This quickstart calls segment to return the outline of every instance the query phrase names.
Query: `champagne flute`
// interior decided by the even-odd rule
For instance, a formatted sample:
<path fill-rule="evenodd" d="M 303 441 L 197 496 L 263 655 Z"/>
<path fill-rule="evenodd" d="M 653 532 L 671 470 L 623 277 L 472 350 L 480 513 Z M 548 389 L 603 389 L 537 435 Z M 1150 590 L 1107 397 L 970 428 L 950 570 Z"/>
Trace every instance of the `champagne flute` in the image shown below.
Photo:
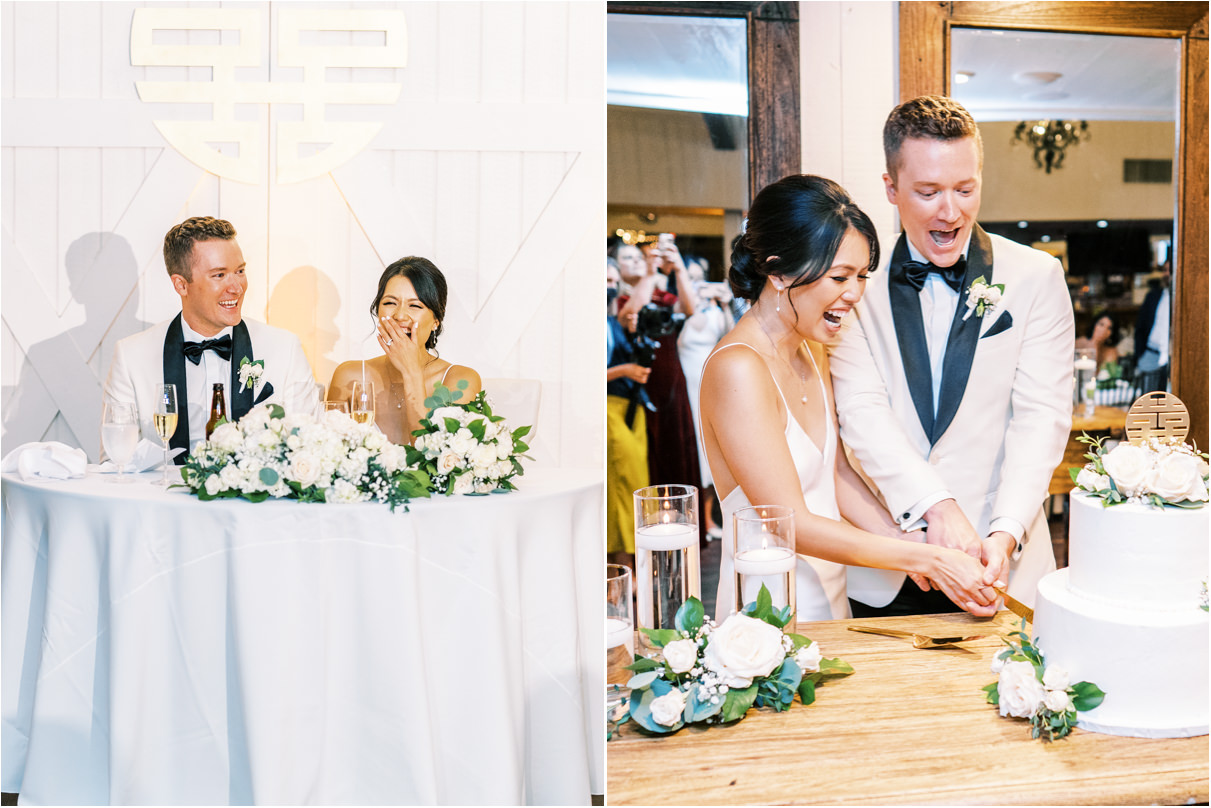
<path fill-rule="evenodd" d="M 326 400 L 324 403 L 324 407 L 325 411 L 335 411 L 347 414 L 349 413 L 349 403 L 345 401 L 338 401 Z"/>
<path fill-rule="evenodd" d="M 175 384 L 163 384 L 156 387 L 154 412 L 153 419 L 156 431 L 164 446 L 164 470 L 161 485 L 167 487 L 170 483 L 168 473 L 169 459 L 169 442 L 176 429 L 178 417 L 178 408 Z"/>
<path fill-rule="evenodd" d="M 123 477 L 123 467 L 131 461 L 138 443 L 139 435 L 137 412 L 133 404 L 108 400 L 103 404 L 102 443 L 106 454 L 117 466 L 117 478 L 114 482 L 125 483 L 129 480 Z"/>
<path fill-rule="evenodd" d="M 367 381 L 354 381 L 352 385 L 352 392 L 350 400 L 350 414 L 354 421 L 360 424 L 373 423 L 375 416 L 375 395 L 373 382 Z"/>

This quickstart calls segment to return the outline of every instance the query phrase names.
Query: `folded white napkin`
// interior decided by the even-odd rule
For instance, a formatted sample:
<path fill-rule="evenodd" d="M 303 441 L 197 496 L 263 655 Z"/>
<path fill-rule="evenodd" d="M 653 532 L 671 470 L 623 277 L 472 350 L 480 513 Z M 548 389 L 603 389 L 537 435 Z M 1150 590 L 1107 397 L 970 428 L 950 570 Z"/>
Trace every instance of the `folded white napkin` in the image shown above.
<path fill-rule="evenodd" d="M 5 473 L 18 472 L 24 481 L 39 478 L 62 479 L 84 476 L 87 465 L 87 456 L 81 448 L 73 448 L 59 442 L 34 442 L 25 444 L 10 452 L 0 463 L 0 470 Z"/>
<path fill-rule="evenodd" d="M 163 466 L 164 454 L 163 444 L 147 439 L 141 439 L 137 446 L 130 462 L 123 466 L 123 471 L 127 473 L 149 471 Z M 113 461 L 108 460 L 98 465 L 88 465 L 88 471 L 96 473 L 116 473 L 119 469 Z M 170 459 L 184 452 L 185 448 L 172 448 L 168 453 Z"/>

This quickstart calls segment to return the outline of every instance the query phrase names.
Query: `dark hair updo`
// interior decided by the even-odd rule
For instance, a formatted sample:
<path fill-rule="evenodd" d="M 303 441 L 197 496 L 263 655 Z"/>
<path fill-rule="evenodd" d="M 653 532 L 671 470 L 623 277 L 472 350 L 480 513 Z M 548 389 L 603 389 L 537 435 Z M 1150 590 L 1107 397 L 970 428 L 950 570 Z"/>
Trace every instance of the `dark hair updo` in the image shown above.
<path fill-rule="evenodd" d="M 384 295 L 387 284 L 393 277 L 400 276 L 407 278 L 412 284 L 418 299 L 434 313 L 436 324 L 424 347 L 428 350 L 434 349 L 439 335 L 442 331 L 447 299 L 447 283 L 441 271 L 430 261 L 422 257 L 409 256 L 400 259 L 386 267 L 380 278 L 376 295 L 370 307 L 370 312 L 374 318 L 378 317 L 378 307 Z"/>
<path fill-rule="evenodd" d="M 810 284 L 823 276 L 830 267 L 845 235 L 851 228 L 866 238 L 871 253 L 867 271 L 873 271 L 879 264 L 879 247 L 874 225 L 841 186 L 829 179 L 812 175 L 791 175 L 767 186 L 758 193 L 750 208 L 745 232 L 734 243 L 728 280 L 735 296 L 756 302 L 770 274 L 794 278 L 789 288 Z"/>

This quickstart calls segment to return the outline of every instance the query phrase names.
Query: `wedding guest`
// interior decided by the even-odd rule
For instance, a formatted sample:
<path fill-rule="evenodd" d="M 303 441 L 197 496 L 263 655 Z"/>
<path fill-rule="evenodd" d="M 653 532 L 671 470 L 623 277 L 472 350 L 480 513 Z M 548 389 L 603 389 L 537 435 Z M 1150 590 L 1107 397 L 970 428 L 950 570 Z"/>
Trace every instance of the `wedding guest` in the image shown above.
<path fill-rule="evenodd" d="M 1149 289 L 1138 313 L 1135 330 L 1135 367 L 1137 372 L 1157 370 L 1168 365 L 1169 361 L 1170 299 L 1168 284 L 1168 274 L 1167 270 L 1156 273 L 1149 278 Z"/>
<path fill-rule="evenodd" d="M 842 436 L 909 538 L 923 526 L 929 546 L 956 548 L 986 563 L 990 578 L 1008 579 L 1010 595 L 1030 606 L 1038 579 L 1056 567 L 1043 506 L 1053 472 L 1062 459 L 1070 426 L 1075 321 L 1063 270 L 1055 257 L 985 232 L 977 223 L 981 195 L 982 141 L 970 113 L 951 98 L 926 95 L 893 109 L 884 127 L 886 196 L 898 210 L 903 230 L 892 251 L 887 271 L 876 274 L 847 331 L 830 355 Z M 936 591 L 923 592 L 898 573 L 850 568 L 849 593 L 855 616 L 938 612 L 954 607 Z"/>
<path fill-rule="evenodd" d="M 1096 361 L 1099 371 L 1110 363 L 1117 363 L 1119 359 L 1119 353 L 1116 347 L 1121 339 L 1119 329 L 1114 319 L 1108 312 L 1095 313 L 1089 335 L 1076 340 L 1075 349 L 1087 348 L 1096 350 Z"/>
<path fill-rule="evenodd" d="M 924 543 L 920 532 L 900 541 L 901 529 L 850 465 L 840 445 L 825 345 L 839 339 L 842 319 L 857 304 L 880 255 L 873 224 L 838 184 L 820 177 L 795 174 L 764 188 L 753 201 L 745 234 L 733 251 L 729 278 L 733 292 L 753 303 L 706 361 L 702 382 L 702 438 L 715 484 L 722 499 L 724 533 L 716 613 L 720 620 L 735 608 L 732 513 L 751 504 L 783 505 L 793 509 L 796 547 L 800 555 L 795 572 L 798 620 L 847 618 L 846 563 L 906 571 L 933 581 L 958 603 L 978 615 L 995 611 L 994 577 L 978 560 L 959 550 Z"/>
<path fill-rule="evenodd" d="M 376 294 L 369 308 L 375 323 L 377 340 L 384 353 L 371 359 L 347 361 L 336 367 L 326 397 L 333 401 L 350 401 L 354 381 L 372 382 L 375 394 L 375 423 L 393 444 L 410 444 L 427 410 L 424 403 L 439 382 L 457 393 L 457 383 L 466 381 L 467 385 L 455 403 L 468 403 L 481 389 L 481 378 L 473 369 L 441 359 L 436 349 L 446 311 L 447 283 L 441 272 L 430 260 L 410 255 L 390 264 L 380 277 Z"/>
<path fill-rule="evenodd" d="M 288 412 L 318 413 L 318 386 L 298 338 L 293 333 L 242 317 L 242 305 L 248 283 L 246 264 L 230 222 L 212 217 L 192 217 L 168 230 L 164 240 L 162 257 L 174 289 L 181 299 L 181 313 L 117 343 L 104 391 L 105 400 L 136 404 L 143 437 L 158 442 L 153 420 L 158 385 L 174 384 L 180 415 L 169 447 L 190 449 L 205 438 L 205 428 L 210 416 L 213 385 L 222 382 L 228 420 L 238 420 L 258 403 L 278 403 Z M 264 364 L 260 378 L 241 383 L 240 368 L 244 361 Z M 183 464 L 185 452 L 174 461 Z"/>
<path fill-rule="evenodd" d="M 635 315 L 631 315 L 620 322 L 616 316 L 616 302 L 622 278 L 615 267 L 607 265 L 607 411 L 607 462 L 606 471 L 607 505 L 607 552 L 612 563 L 633 566 L 634 532 L 633 492 L 649 484 L 647 456 L 648 449 L 646 419 L 648 401 L 645 386 L 650 377 L 652 369 L 636 362 L 636 352 L 630 337 L 635 327 Z M 631 412 L 631 422 L 627 421 L 627 413 Z"/>
<path fill-rule="evenodd" d="M 686 381 L 688 397 L 696 435 L 700 434 L 700 411 L 699 394 L 703 367 L 707 358 L 716 344 L 734 325 L 729 305 L 733 296 L 726 284 L 706 282 L 704 264 L 698 260 L 687 260 L 687 272 L 696 301 L 694 314 L 686 319 L 677 340 L 678 355 Z M 712 511 L 714 491 L 708 463 L 700 440 L 695 440 L 701 474 L 701 508 L 708 537 L 714 539 L 722 537 L 721 529 L 713 522 Z"/>

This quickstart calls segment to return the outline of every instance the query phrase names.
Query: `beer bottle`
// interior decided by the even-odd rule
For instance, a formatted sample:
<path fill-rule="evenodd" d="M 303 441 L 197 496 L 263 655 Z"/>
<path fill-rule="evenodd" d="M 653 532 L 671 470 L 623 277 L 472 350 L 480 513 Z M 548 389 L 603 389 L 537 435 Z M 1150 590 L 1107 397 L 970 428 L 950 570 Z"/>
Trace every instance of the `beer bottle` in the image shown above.
<path fill-rule="evenodd" d="M 206 425 L 205 434 L 206 439 L 209 440 L 215 428 L 219 425 L 227 421 L 226 414 L 226 408 L 224 396 L 224 385 L 216 382 L 213 386 L 212 399 L 209 419 Z"/>

